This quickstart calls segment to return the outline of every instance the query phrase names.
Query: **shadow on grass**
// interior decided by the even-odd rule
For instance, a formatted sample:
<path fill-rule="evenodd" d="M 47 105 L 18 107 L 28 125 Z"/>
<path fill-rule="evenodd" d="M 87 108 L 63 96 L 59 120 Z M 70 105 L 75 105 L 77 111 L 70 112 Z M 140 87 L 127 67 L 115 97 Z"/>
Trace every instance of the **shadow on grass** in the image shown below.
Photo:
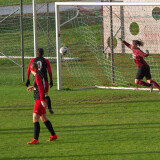
<path fill-rule="evenodd" d="M 34 109 L 25 109 L 19 108 L 21 109 L 17 109 L 11 108 L 13 109 L 8 108 L 6 109 L 0 109 L 0 111 L 6 111 L 4 112 L 11 111 L 17 111 L 15 112 L 19 111 L 32 110 Z"/>
<path fill-rule="evenodd" d="M 83 109 L 85 104 L 86 105 L 98 105 L 113 104 L 124 104 L 129 103 L 127 104 L 134 103 L 132 104 L 143 103 L 160 103 L 160 100 L 159 99 L 155 100 L 136 100 L 132 101 L 134 100 L 130 101 L 103 101 L 99 102 L 98 100 L 98 102 L 94 101 L 94 103 L 92 99 L 87 101 L 85 99 L 83 102 L 83 100 L 76 103 L 67 103 L 67 101 L 64 101 L 64 103 L 58 104 L 53 104 L 54 108 L 55 109 L 65 109 L 66 107 L 64 107 L 63 106 L 67 106 L 67 107 L 68 110 L 69 109 L 74 108 L 76 107 L 71 107 L 71 106 L 77 106 L 78 106 L 78 107 L 78 108 L 82 108 L 80 107 L 79 106 L 80 106 L 83 105 L 83 108 L 82 106 Z M 32 105 L 29 106 L 22 107 L 24 106 L 0 106 L 1 109 L 0 110 L 3 111 L 2 109 L 4 109 L 4 111 L 7 110 L 9 110 L 13 108 L 14 111 L 16 107 L 17 108 L 19 108 L 15 110 L 29 110 L 34 109 L 33 108 L 32 106 L 34 106 L 34 105 L 30 106 Z M 87 107 L 85 106 L 85 108 L 97 108 L 97 106 Z M 106 106 L 100 106 L 98 107 L 105 108 L 106 108 Z M 139 107 L 139 104 L 136 106 Z M 24 108 L 26 107 L 27 107 L 27 108 L 27 109 L 26 109 Z M 58 106 L 58 107 L 56 107 L 54 106 Z M 32 109 L 29 109 L 28 108 L 31 108 Z M 62 107 L 59 107 L 60 106 L 62 106 Z M 69 108 L 68 106 L 70 106 L 70 107 Z"/>
<path fill-rule="evenodd" d="M 84 108 L 86 109 L 97 108 L 95 109 L 100 108 L 108 108 L 108 106 L 104 106 L 106 104 L 106 105 L 111 104 L 111 105 L 114 104 L 120 104 L 122 105 L 128 103 L 129 104 L 133 103 L 134 104 L 138 103 L 138 105 L 136 106 L 128 106 L 130 105 L 126 106 L 126 104 L 124 107 L 127 108 L 134 107 L 134 108 L 138 107 L 139 109 L 140 105 L 139 103 L 149 103 L 147 104 L 152 103 L 152 104 L 155 103 L 160 103 L 160 100 L 150 100 L 138 101 L 134 100 L 136 101 L 121 101 L 115 102 L 117 101 L 111 102 L 101 102 L 97 103 L 99 102 L 89 103 L 90 102 L 86 103 L 82 103 L 66 104 L 67 103 L 63 104 L 59 104 L 57 105 L 53 104 L 53 106 L 57 106 L 58 106 L 58 107 L 55 107 L 54 108 L 54 110 L 58 110 L 65 109 L 69 110 L 70 109 L 75 109 L 77 108 L 73 106 L 78 106 L 78 109 Z M 33 107 L 27 108 L 26 109 L 21 106 L 18 107 L 20 108 L 16 108 L 13 106 L 8 107 L 8 105 L 5 109 L 5 106 L 0 106 L 0 111 L 16 111 L 14 110 L 18 111 L 29 110 L 33 110 Z M 55 112 L 55 115 L 75 115 L 92 114 L 107 114 L 104 112 L 102 113 L 83 113 L 63 114 L 65 113 L 61 114 L 56 114 Z M 155 110 L 157 111 L 140 111 L 143 112 L 155 112 L 160 111 L 160 110 Z M 126 113 L 124 112 L 113 112 L 116 113 Z M 104 105 L 102 106 L 95 106 L 94 105 Z M 92 105 L 94 106 L 89 107 L 86 106 L 89 106 Z M 134 111 L 137 112 L 141 112 L 139 111 Z M 157 104 L 155 107 L 157 108 Z M 60 106 L 62 106 L 62 107 L 59 107 Z M 67 107 L 63 107 L 64 106 L 65 106 Z M 79 107 L 82 106 L 84 107 Z M 69 104 L 69 108 L 68 106 Z M 123 107 L 123 106 L 120 106 L 122 107 Z M 74 107 L 71 107 L 72 106 Z"/>
<path fill-rule="evenodd" d="M 150 111 L 152 110 L 146 111 L 127 111 L 128 106 L 127 108 L 126 106 L 124 107 L 126 110 L 122 112 L 123 111 L 119 112 L 108 111 L 102 112 L 95 112 L 97 111 L 91 112 L 87 112 L 83 113 L 85 112 L 75 113 L 76 112 L 72 113 L 64 113 L 58 114 L 54 113 L 54 117 L 59 116 L 77 116 L 92 115 L 105 115 L 120 114 L 127 114 L 131 113 L 129 114 L 140 113 L 156 113 L 160 112 L 160 110 L 154 110 Z M 4 111 L 8 112 L 13 110 L 10 109 L 8 109 L 2 110 L 0 109 L 0 111 Z M 24 109 L 18 109 L 15 111 L 24 111 L 25 109 L 23 110 Z M 31 111 L 34 109 L 26 109 L 27 110 Z M 13 109 L 14 111 L 16 110 L 14 109 Z"/>
<path fill-rule="evenodd" d="M 160 112 L 160 110 L 156 110 L 152 111 L 154 110 L 150 111 L 129 111 L 125 110 L 124 112 L 111 112 L 113 111 L 107 112 L 96 112 L 92 113 L 94 112 L 80 113 L 70 113 L 66 114 L 68 113 L 64 114 L 65 113 L 60 114 L 56 114 L 53 116 L 77 116 L 92 115 L 107 115 L 110 114 L 108 115 L 115 114 L 123 114 L 121 113 L 125 114 L 129 114 L 128 113 L 132 114 L 137 113 L 156 113 Z M 127 109 L 126 106 L 125 108 Z"/>
<path fill-rule="evenodd" d="M 124 130 L 143 129 L 141 130 L 145 129 L 156 128 L 160 129 L 160 123 L 127 123 L 125 124 L 116 124 L 98 125 L 90 125 L 72 126 L 54 126 L 54 129 L 55 127 L 57 133 L 74 132 L 78 132 L 95 131 L 101 131 L 118 130 Z M 0 134 L 18 134 L 31 133 L 33 132 L 33 128 L 11 128 L 9 129 L 0 129 Z M 41 129 L 43 129 L 43 132 L 48 132 L 48 131 L 46 127 L 41 125 Z"/>
<path fill-rule="evenodd" d="M 85 104 L 83 101 L 75 103 L 68 103 L 67 105 L 66 101 L 64 104 L 57 104 L 54 106 L 67 106 L 67 108 L 67 109 L 70 108 L 74 108 L 76 107 L 71 107 L 72 106 L 78 106 L 78 109 L 79 108 L 84 108 L 84 107 L 80 107 L 79 106 L 82 105 L 84 106 L 85 105 L 98 105 L 113 104 L 123 104 L 130 103 L 128 104 L 134 103 L 132 104 L 142 103 L 160 103 L 160 100 L 145 100 L 141 101 L 143 100 L 139 101 L 135 100 L 136 101 L 119 101 L 115 102 L 117 101 L 107 102 L 92 102 L 92 99 L 91 101 L 87 101 Z M 57 107 L 54 107 L 54 109 L 65 109 L 66 107 L 59 107 L 61 108 Z M 85 109 L 86 108 L 97 108 L 97 106 L 87 107 L 85 106 Z M 106 108 L 106 106 L 98 106 L 101 108 Z M 137 107 L 139 107 L 138 105 L 140 104 L 138 104 Z M 70 104 L 70 107 L 68 107 L 69 106 Z"/>
<path fill-rule="evenodd" d="M 81 158 L 85 157 L 83 158 L 90 157 L 88 158 L 94 157 L 92 158 L 103 156 L 117 156 L 132 155 L 146 155 L 148 156 L 152 154 L 160 154 L 160 151 L 147 151 L 149 152 L 145 151 L 147 152 L 134 152 L 118 153 L 109 153 L 95 154 L 91 154 L 75 155 L 66 155 L 62 156 L 64 155 L 58 156 L 55 155 L 51 156 L 40 156 L 28 157 L 30 156 L 26 157 L 17 157 L 13 158 L 7 157 L 8 158 L 3 158 L 3 160 L 11 160 L 15 159 L 13 160 L 17 159 L 15 160 L 26 159 L 36 159 L 34 158 L 39 159 L 53 159 L 62 158 L 60 159 L 65 158 Z"/>

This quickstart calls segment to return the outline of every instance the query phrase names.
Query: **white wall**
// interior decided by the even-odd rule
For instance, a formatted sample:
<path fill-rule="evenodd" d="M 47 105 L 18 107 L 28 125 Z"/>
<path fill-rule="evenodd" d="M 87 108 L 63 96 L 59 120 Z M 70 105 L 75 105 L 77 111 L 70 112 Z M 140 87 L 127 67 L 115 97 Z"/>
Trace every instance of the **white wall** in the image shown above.
<path fill-rule="evenodd" d="M 144 47 L 141 47 L 142 50 L 148 49 L 151 53 L 160 53 L 160 20 L 155 20 L 152 16 L 152 11 L 156 6 L 145 6 L 147 7 L 141 6 L 134 7 L 128 6 L 124 6 L 124 22 L 125 40 L 130 43 L 132 39 L 133 40 L 140 39 L 145 42 L 144 43 Z M 107 45 L 107 40 L 109 36 L 110 38 L 110 25 L 109 10 L 106 6 L 103 9 L 104 20 L 103 25 L 104 23 L 104 46 L 106 49 Z M 121 17 L 120 12 L 120 7 L 113 7 L 113 30 L 114 34 L 115 34 L 121 25 L 121 20 L 116 16 Z M 130 25 L 132 22 L 136 22 L 139 26 L 139 34 L 137 35 L 132 35 L 130 31 Z M 116 37 L 118 42 L 118 44 L 115 50 L 114 49 L 115 53 L 121 53 L 122 49 L 120 41 L 118 41 L 118 37 L 121 37 L 121 30 L 117 35 Z M 137 0 L 124 0 L 124 2 L 140 2 Z M 131 52 L 128 48 L 124 48 L 126 49 L 126 53 L 131 53 Z M 157 0 L 151 0 L 156 2 L 160 2 Z M 146 2 L 145 0 L 141 0 L 141 2 Z M 151 1 L 147 1 L 148 2 L 152 2 Z M 108 48 L 108 52 L 110 52 L 109 50 Z M 117 16 L 114 15 L 116 14 Z"/>

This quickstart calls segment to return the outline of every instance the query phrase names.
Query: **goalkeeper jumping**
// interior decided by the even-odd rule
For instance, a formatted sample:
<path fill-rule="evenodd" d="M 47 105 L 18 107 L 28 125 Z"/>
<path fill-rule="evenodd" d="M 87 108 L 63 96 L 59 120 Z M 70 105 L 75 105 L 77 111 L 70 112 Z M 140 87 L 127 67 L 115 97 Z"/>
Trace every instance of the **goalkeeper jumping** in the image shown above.
<path fill-rule="evenodd" d="M 49 89 L 48 85 L 48 81 L 47 70 L 50 78 L 50 89 L 53 85 L 52 74 L 51 65 L 50 67 L 50 62 L 46 59 L 43 57 L 44 53 L 44 52 L 43 48 L 38 48 L 37 51 L 37 57 L 32 59 L 29 64 L 28 66 L 27 75 L 27 80 L 26 84 L 27 88 L 30 83 L 30 80 L 29 79 L 31 70 L 30 69 L 31 64 L 34 62 L 38 64 L 38 69 L 41 73 L 44 78 L 45 82 L 45 98 L 47 99 L 47 103 L 48 107 L 50 113 L 53 114 L 53 111 L 51 107 L 51 102 L 50 98 L 48 94 Z"/>
<path fill-rule="evenodd" d="M 153 90 L 153 86 L 155 86 L 160 92 L 160 87 L 156 82 L 152 80 L 150 70 L 150 68 L 146 61 L 142 58 L 144 57 L 148 57 L 149 56 L 149 52 L 147 49 L 145 54 L 143 51 L 141 51 L 139 47 L 142 46 L 143 46 L 143 42 L 138 40 L 132 40 L 131 44 L 127 43 L 126 41 L 121 39 L 120 37 L 119 40 L 121 40 L 126 46 L 132 50 L 133 54 L 132 54 L 134 61 L 138 68 L 137 75 L 136 74 L 135 84 L 138 84 L 144 86 L 150 87 L 150 92 L 154 91 Z M 147 81 L 147 82 L 142 81 L 142 79 L 145 77 Z"/>

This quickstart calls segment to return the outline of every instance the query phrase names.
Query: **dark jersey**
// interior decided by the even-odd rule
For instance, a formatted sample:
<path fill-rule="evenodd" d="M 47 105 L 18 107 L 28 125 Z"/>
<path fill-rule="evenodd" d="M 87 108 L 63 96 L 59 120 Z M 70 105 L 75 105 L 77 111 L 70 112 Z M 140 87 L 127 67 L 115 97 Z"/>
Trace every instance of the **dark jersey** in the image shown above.
<path fill-rule="evenodd" d="M 34 78 L 33 86 L 34 86 L 33 92 L 34 94 L 34 100 L 39 100 L 44 101 L 45 97 L 44 90 L 45 90 L 45 86 L 44 79 L 38 74 L 36 74 Z"/>
<path fill-rule="evenodd" d="M 27 72 L 27 80 L 29 80 L 30 72 L 30 65 L 34 62 L 38 64 L 38 69 L 41 73 L 44 78 L 45 81 L 48 81 L 47 71 L 47 69 L 49 74 L 50 80 L 51 82 L 52 78 L 52 73 L 50 64 L 48 60 L 42 57 L 36 57 L 38 58 L 34 58 L 30 61 Z"/>
<path fill-rule="evenodd" d="M 133 55 L 132 56 L 137 66 L 137 67 L 142 66 L 148 66 L 147 62 L 142 58 L 145 57 L 149 56 L 138 48 L 136 49 L 131 49 L 131 45 L 125 41 L 123 41 L 124 44 L 133 51 Z"/>

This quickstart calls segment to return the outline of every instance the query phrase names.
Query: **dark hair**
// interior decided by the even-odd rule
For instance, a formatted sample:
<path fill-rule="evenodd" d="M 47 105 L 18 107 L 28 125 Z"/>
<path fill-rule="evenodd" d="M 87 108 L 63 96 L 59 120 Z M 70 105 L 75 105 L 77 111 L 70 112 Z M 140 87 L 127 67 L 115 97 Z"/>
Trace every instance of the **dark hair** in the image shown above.
<path fill-rule="evenodd" d="M 31 69 L 32 68 L 37 70 L 35 72 L 41 76 L 43 79 L 43 77 L 42 73 L 38 70 L 38 64 L 35 62 L 34 61 L 31 65 Z"/>
<path fill-rule="evenodd" d="M 44 51 L 43 48 L 38 48 L 37 51 L 37 57 L 42 57 L 44 55 Z"/>
<path fill-rule="evenodd" d="M 31 64 L 31 68 L 38 70 L 38 64 L 34 62 Z"/>
<path fill-rule="evenodd" d="M 144 42 L 140 40 L 133 40 L 133 42 L 134 42 L 139 46 L 143 46 L 144 44 Z"/>

